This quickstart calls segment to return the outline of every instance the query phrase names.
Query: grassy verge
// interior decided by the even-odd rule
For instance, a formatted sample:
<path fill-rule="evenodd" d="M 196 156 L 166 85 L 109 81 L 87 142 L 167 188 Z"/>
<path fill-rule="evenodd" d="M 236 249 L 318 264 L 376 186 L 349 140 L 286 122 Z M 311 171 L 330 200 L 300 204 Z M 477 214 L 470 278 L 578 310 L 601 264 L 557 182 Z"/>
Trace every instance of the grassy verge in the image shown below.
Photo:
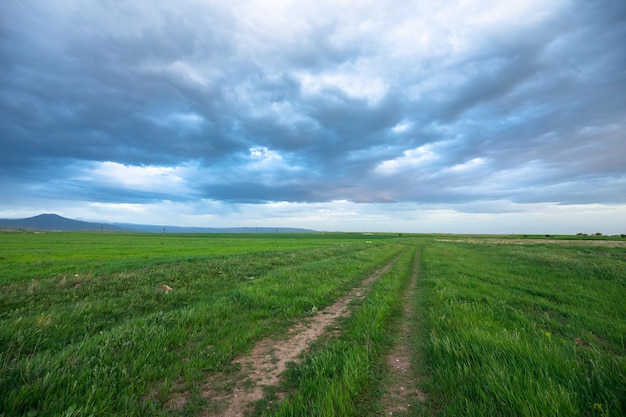
<path fill-rule="evenodd" d="M 310 242 L 301 238 L 288 249 L 276 250 L 284 241 L 256 246 L 240 242 L 247 250 L 202 255 L 199 247 L 194 257 L 186 257 L 185 246 L 167 247 L 152 259 L 149 251 L 121 254 L 125 268 L 114 268 L 108 274 L 106 254 L 98 259 L 94 254 L 87 273 L 83 263 L 69 254 L 66 260 L 59 248 L 48 248 L 50 260 L 41 254 L 42 264 L 22 272 L 11 269 L 15 282 L 4 283 L 0 292 L 0 415 L 74 416 L 83 415 L 167 415 L 167 400 L 172 392 L 191 390 L 203 381 L 206 373 L 228 368 L 233 358 L 248 350 L 259 338 L 284 331 L 294 319 L 310 314 L 313 306 L 323 308 L 397 253 L 398 246 L 367 244 L 355 240 Z M 3 259 L 2 268 L 14 268 L 15 257 L 25 259 L 31 255 L 14 252 Z M 102 245 L 102 253 L 114 253 L 117 238 Z M 63 265 L 63 269 L 82 272 L 58 274 L 47 261 Z M 158 289 L 163 283 L 174 290 L 167 293 Z M 86 239 L 90 236 L 76 235 L 70 239 Z M 96 264 L 106 265 L 101 268 L 92 268 Z"/>
<path fill-rule="evenodd" d="M 493 245 L 473 243 L 432 243 L 423 252 L 423 272 L 420 280 L 421 306 L 425 314 L 426 334 L 421 348 L 425 355 L 432 412 L 442 416 L 626 416 L 626 252 L 623 248 L 576 245 Z"/>
<path fill-rule="evenodd" d="M 293 388 L 286 400 L 264 415 L 283 416 L 355 416 L 372 415 L 380 411 L 378 401 L 381 394 L 379 376 L 384 366 L 384 355 L 390 346 L 391 336 L 388 331 L 388 326 L 401 315 L 402 295 L 409 281 L 415 249 L 406 251 L 392 269 L 375 283 L 368 297 L 363 300 L 353 314 L 344 324 L 338 337 L 317 345 L 307 356 L 304 362 L 290 369 L 287 385 Z"/>

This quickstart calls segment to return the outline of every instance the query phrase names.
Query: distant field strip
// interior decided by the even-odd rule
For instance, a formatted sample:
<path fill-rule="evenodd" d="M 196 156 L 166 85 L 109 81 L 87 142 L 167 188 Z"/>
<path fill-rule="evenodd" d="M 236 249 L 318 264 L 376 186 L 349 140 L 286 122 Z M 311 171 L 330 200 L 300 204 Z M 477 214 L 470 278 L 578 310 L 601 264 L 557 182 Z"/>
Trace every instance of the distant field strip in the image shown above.
<path fill-rule="evenodd" d="M 580 246 L 586 246 L 615 247 L 626 248 L 626 239 L 617 240 L 615 239 L 584 239 L 580 238 L 576 239 L 554 239 L 518 238 L 514 237 L 500 238 L 495 238 L 485 237 L 475 238 L 460 237 L 452 239 L 436 239 L 436 241 L 443 242 L 470 243 L 485 245 L 483 244 L 530 245 L 557 245 Z"/>

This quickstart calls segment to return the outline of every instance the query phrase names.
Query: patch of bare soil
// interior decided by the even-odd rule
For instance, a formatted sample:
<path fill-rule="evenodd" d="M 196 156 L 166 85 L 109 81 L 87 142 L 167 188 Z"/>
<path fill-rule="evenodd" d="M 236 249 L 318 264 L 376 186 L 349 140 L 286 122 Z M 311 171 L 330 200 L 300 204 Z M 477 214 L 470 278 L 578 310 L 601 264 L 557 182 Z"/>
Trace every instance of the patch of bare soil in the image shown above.
<path fill-rule="evenodd" d="M 397 342 L 393 350 L 387 357 L 387 363 L 391 373 L 390 384 L 387 388 L 387 394 L 382 401 L 385 414 L 391 416 L 401 414 L 408 414 L 415 399 L 423 403 L 426 401 L 426 396 L 417 386 L 415 378 L 411 366 L 410 331 L 409 321 L 413 314 L 413 297 L 415 290 L 418 272 L 419 257 L 416 253 L 410 285 L 404 295 L 404 311 L 399 330 Z"/>
<path fill-rule="evenodd" d="M 332 305 L 322 310 L 318 311 L 315 315 L 304 320 L 289 330 L 287 339 L 282 340 L 266 339 L 262 340 L 254 347 L 249 355 L 237 359 L 232 363 L 240 365 L 241 372 L 230 377 L 222 374 L 213 376 L 206 381 L 203 389 L 202 396 L 209 401 L 209 407 L 202 415 L 208 417 L 218 416 L 225 417 L 240 417 L 251 408 L 251 403 L 263 399 L 265 387 L 275 386 L 279 384 L 280 376 L 287 368 L 287 363 L 298 361 L 300 354 L 304 351 L 332 325 L 342 318 L 348 317 L 350 313 L 348 306 L 352 301 L 364 298 L 368 293 L 372 283 L 386 273 L 397 260 L 397 258 L 372 274 L 358 286 L 354 288 L 345 296 L 341 298 Z M 178 408 L 182 408 L 178 402 Z"/>

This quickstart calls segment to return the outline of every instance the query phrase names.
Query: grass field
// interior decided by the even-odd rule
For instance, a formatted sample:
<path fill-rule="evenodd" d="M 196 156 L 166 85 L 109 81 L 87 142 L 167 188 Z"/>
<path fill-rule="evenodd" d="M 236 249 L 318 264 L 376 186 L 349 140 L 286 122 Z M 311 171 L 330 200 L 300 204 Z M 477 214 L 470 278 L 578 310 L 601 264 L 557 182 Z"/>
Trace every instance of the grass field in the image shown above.
<path fill-rule="evenodd" d="M 250 415 L 301 416 L 385 415 L 386 385 L 395 378 L 386 361 L 401 328 L 410 328 L 411 377 L 427 398 L 407 396 L 408 410 L 393 415 L 626 416 L 626 239 L 608 238 L 445 236 L 326 234 L 192 235 L 88 233 L 1 233 L 0 238 L 0 416 L 170 415 L 221 415 L 226 412 L 206 398 L 207 381 L 219 377 L 226 382 L 225 395 L 251 388 L 237 385 L 246 372 L 235 362 L 262 340 L 288 338 L 293 325 L 314 317 L 384 266 L 389 266 L 368 288 L 365 296 L 349 304 L 350 312 L 309 347 L 281 378 L 282 382 L 249 408 Z M 404 317 L 402 307 L 412 302 L 411 317 Z M 409 281 L 416 275 L 416 288 L 409 291 Z M 175 398 L 186 399 L 177 406 Z"/>
<path fill-rule="evenodd" d="M 421 301 L 425 324 L 422 334 L 426 349 L 424 367 L 434 394 L 432 407 L 441 415 L 458 415 L 615 416 L 626 415 L 626 302 L 626 252 L 623 246 L 617 247 L 576 245 L 542 244 L 526 245 L 434 242 L 425 250 L 422 277 L 423 294 Z"/>

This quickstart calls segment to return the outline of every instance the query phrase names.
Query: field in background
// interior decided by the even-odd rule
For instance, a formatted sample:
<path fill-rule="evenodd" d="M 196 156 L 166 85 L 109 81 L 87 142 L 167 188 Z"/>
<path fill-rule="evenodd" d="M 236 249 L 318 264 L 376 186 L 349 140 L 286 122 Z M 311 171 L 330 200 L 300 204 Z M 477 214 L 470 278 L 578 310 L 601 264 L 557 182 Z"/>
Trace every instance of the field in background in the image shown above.
<path fill-rule="evenodd" d="M 331 234 L 195 235 L 79 233 L 1 233 L 0 238 L 0 415 L 206 415 L 207 402 L 199 395 L 207 376 L 233 372 L 233 360 L 251 349 L 262 338 L 284 336 L 290 327 L 332 303 L 392 259 L 399 259 L 393 268 L 376 282 L 367 298 L 353 305 L 354 314 L 309 349 L 304 361 L 293 366 L 285 375 L 284 398 L 268 392 L 268 400 L 257 405 L 255 414 L 306 415 L 309 410 L 342 410 L 338 415 L 383 415 L 384 386 L 390 377 L 385 361 L 403 319 L 410 321 L 414 379 L 428 399 L 410 398 L 409 415 L 625 416 L 626 410 L 626 246 L 623 239 L 598 238 L 457 236 Z M 404 319 L 400 313 L 404 300 L 414 303 L 413 316 Z M 413 271 L 418 271 L 416 292 L 404 298 Z M 190 399 L 183 409 L 171 405 L 177 392 Z M 414 264 L 416 250 L 422 253 L 420 264 Z"/>

